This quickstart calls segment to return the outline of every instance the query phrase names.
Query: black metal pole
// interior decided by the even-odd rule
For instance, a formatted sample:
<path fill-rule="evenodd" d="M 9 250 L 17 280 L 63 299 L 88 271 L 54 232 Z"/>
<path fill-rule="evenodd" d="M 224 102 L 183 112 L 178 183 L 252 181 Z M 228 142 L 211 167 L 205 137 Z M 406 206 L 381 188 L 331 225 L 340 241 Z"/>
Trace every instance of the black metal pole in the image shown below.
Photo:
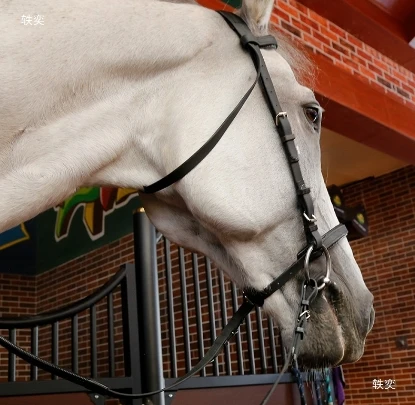
<path fill-rule="evenodd" d="M 138 212 L 134 213 L 134 242 L 137 290 L 138 316 L 141 365 L 142 387 L 143 392 L 156 391 L 164 386 L 162 354 L 161 328 L 160 321 L 160 311 L 156 247 L 156 231 L 142 208 Z M 164 394 L 158 394 L 152 396 L 147 403 L 151 403 L 155 405 L 165 405 Z"/>

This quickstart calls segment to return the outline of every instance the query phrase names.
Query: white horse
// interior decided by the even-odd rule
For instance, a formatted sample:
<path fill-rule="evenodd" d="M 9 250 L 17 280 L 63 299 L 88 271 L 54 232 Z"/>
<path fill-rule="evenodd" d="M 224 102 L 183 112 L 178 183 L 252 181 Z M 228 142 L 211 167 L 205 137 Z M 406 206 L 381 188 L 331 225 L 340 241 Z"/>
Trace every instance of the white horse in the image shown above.
<path fill-rule="evenodd" d="M 202 145 L 234 107 L 254 80 L 256 74 L 251 59 L 241 47 L 238 39 L 220 15 L 196 4 L 148 0 L 13 0 L 0 0 L 0 191 L 0 232 L 10 228 L 59 203 L 81 186 L 98 185 L 141 188 L 159 179 L 177 167 Z M 156 227 L 174 242 L 209 256 L 239 285 L 262 289 L 296 258 L 296 254 L 306 243 L 292 179 L 282 146 L 261 91 L 258 86 L 217 146 L 192 172 L 172 186 L 153 195 L 140 195 L 147 213 Z M 303 359 L 311 366 L 357 361 L 362 355 L 366 336 L 373 324 L 372 296 L 366 287 L 347 240 L 343 239 L 331 251 L 337 288 L 320 294 L 312 309 L 312 318 L 302 348 Z M 338 223 L 321 174 L 319 140 L 321 124 L 321 110 L 311 90 L 299 84 L 287 59 L 290 47 L 286 51 L 262 50 L 278 96 L 296 134 L 306 184 L 311 187 L 319 228 L 324 233 Z M 292 338 L 302 279 L 291 280 L 283 289 L 266 300 L 264 309 L 276 319 L 287 346 Z M 255 34 L 267 34 L 273 0 L 245 0 L 241 14 Z M 319 261 L 312 271 L 323 274 L 323 263 Z"/>

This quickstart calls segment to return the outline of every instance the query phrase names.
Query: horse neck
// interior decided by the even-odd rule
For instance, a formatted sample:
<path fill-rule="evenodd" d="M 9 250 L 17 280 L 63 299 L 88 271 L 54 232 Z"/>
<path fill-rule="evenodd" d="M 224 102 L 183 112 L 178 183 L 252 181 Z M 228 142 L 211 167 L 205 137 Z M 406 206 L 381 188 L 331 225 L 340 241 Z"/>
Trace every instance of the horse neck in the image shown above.
<path fill-rule="evenodd" d="M 225 86 L 232 87 L 230 77 L 235 78 L 235 73 L 230 73 L 232 55 L 236 56 L 240 51 L 238 46 L 223 44 L 223 37 L 236 39 L 220 18 L 212 18 L 212 11 L 194 5 L 157 2 L 145 2 L 146 8 L 140 11 L 142 20 L 137 27 L 141 27 L 151 21 L 151 25 L 139 35 L 139 44 L 129 38 L 130 48 L 117 54 L 124 56 L 129 55 L 128 60 L 119 65 L 120 72 L 125 69 L 127 74 L 137 75 L 136 65 L 138 65 L 139 77 L 134 77 L 132 82 L 123 87 L 122 96 L 132 128 L 132 139 L 133 145 L 114 162 L 95 174 L 90 180 L 90 184 L 99 185 L 122 185 L 127 187 L 140 188 L 163 176 L 176 167 L 189 156 L 189 151 L 197 150 L 231 110 L 236 100 L 232 100 L 233 92 L 223 92 Z M 229 106 L 219 103 L 214 93 L 207 94 L 216 81 L 215 87 L 221 90 Z M 228 77 L 223 75 L 224 70 L 228 70 Z"/>
<path fill-rule="evenodd" d="M 35 126 L 40 117 L 53 118 L 72 101 L 78 104 L 102 96 L 106 91 L 110 91 L 121 82 L 140 80 L 143 76 L 156 75 L 160 72 L 182 65 L 193 58 L 209 41 L 209 31 L 203 23 L 199 28 L 196 21 L 204 21 L 209 10 L 194 5 L 170 3 L 153 0 L 125 0 L 114 7 L 112 2 L 73 0 L 70 5 L 52 0 L 28 0 L 24 7 L 28 9 L 44 9 L 47 14 L 47 22 L 38 29 L 31 29 L 15 22 L 15 18 L 6 18 L 0 25 L 1 30 L 11 33 L 0 42 L 0 54 L 10 55 L 10 63 L 2 66 L 0 70 L 0 79 L 7 85 L 1 89 L 0 109 L 4 112 L 0 118 L 0 129 L 10 128 L 12 122 L 23 127 L 28 124 Z M 11 4 L 7 10 L 9 15 L 19 15 L 20 9 L 17 1 Z M 85 90 L 81 97 L 77 98 L 75 93 Z"/>
<path fill-rule="evenodd" d="M 97 172 L 90 180 L 90 184 L 117 184 L 134 187 L 141 186 L 140 182 L 131 178 L 154 177 L 154 162 L 167 135 L 171 139 L 178 109 L 188 110 L 182 78 L 205 69 L 210 70 L 213 63 L 204 63 L 204 58 L 199 56 L 220 38 L 220 31 L 224 29 L 223 22 L 212 17 L 213 12 L 197 5 L 162 2 L 154 0 L 126 0 L 114 6 L 109 2 L 74 0 L 68 8 L 60 2 L 45 0 L 41 6 L 33 1 L 35 9 L 47 9 L 47 23 L 38 30 L 29 31 L 23 26 L 14 27 L 16 35 L 11 35 L 3 46 L 15 48 L 14 57 L 30 60 L 30 64 L 14 64 L 22 71 L 10 72 L 0 70 L 0 76 L 19 78 L 8 91 L 7 86 L 3 97 L 5 113 L 0 121 L 1 140 L 6 142 L 18 132 L 34 130 L 66 117 L 73 122 L 82 119 L 97 127 L 103 121 L 90 115 L 81 116 L 78 112 L 87 110 L 92 105 L 106 103 L 116 104 L 112 114 L 119 114 L 120 109 L 125 112 L 123 119 L 131 121 L 130 140 L 126 143 L 135 143 L 116 162 Z M 24 37 L 27 43 L 25 47 L 13 46 L 13 39 Z M 139 163 L 141 173 L 124 174 Z M 182 105 L 173 112 L 170 108 L 171 104 Z M 216 57 L 209 51 L 213 61 Z"/>

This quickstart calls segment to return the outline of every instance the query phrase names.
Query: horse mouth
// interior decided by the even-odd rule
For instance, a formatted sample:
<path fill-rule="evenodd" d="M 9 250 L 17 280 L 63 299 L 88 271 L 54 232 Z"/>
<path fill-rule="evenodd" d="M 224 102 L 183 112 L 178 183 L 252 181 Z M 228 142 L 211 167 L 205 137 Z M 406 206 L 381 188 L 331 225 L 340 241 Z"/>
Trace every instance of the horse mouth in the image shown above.
<path fill-rule="evenodd" d="M 357 360 L 362 355 L 357 355 L 350 356 L 348 346 L 356 346 L 356 340 L 353 334 L 343 332 L 349 329 L 349 318 L 344 315 L 347 307 L 344 296 L 335 284 L 331 283 L 324 288 L 310 308 L 311 312 L 311 316 L 307 323 L 305 335 L 299 346 L 298 355 L 299 365 L 305 369 L 316 369 L 337 366 L 345 362 L 352 362 Z"/>

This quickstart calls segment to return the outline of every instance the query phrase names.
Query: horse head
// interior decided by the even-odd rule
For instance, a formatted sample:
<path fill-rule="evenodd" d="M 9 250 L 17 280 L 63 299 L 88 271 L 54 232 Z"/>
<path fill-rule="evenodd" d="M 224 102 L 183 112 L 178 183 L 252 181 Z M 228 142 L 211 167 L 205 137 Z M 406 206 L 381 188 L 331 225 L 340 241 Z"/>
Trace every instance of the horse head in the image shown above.
<path fill-rule="evenodd" d="M 244 106 L 218 144 L 206 158 L 180 181 L 153 195 L 141 194 L 146 211 L 156 227 L 172 240 L 179 244 L 208 256 L 241 287 L 262 290 L 295 260 L 298 251 L 306 245 L 303 227 L 302 213 L 297 206 L 297 198 L 289 166 L 272 118 L 260 88 L 256 87 Z M 186 101 L 172 106 L 171 114 L 175 117 L 169 138 L 164 136 L 156 164 L 159 175 L 165 175 L 185 161 L 194 150 L 201 146 L 220 124 L 255 78 L 255 69 L 249 56 L 241 47 L 236 36 L 219 16 L 209 12 L 206 24 L 214 27 L 210 45 L 193 62 L 193 67 L 183 72 L 183 77 L 176 80 L 182 84 L 180 97 Z M 343 239 L 333 247 L 331 254 L 333 265 L 332 282 L 319 293 L 311 308 L 311 318 L 300 352 L 305 365 L 318 366 L 334 365 L 358 360 L 363 354 L 365 339 L 373 324 L 374 314 L 372 305 L 373 297 L 366 287 L 348 241 Z M 273 81 L 278 98 L 289 118 L 296 142 L 305 183 L 310 187 L 319 229 L 325 233 L 338 224 L 322 175 L 319 142 L 323 110 L 310 89 L 300 84 L 294 73 L 296 60 L 289 56 L 296 52 L 287 44 L 285 50 L 266 49 L 261 51 Z M 263 309 L 277 321 L 285 343 L 288 347 L 292 340 L 304 277 L 303 271 L 266 300 Z M 245 1 L 240 14 L 255 35 L 267 35 L 273 0 Z M 311 266 L 311 275 L 317 279 L 324 274 L 325 265 L 322 257 Z M 155 174 L 151 181 L 158 180 Z"/>

